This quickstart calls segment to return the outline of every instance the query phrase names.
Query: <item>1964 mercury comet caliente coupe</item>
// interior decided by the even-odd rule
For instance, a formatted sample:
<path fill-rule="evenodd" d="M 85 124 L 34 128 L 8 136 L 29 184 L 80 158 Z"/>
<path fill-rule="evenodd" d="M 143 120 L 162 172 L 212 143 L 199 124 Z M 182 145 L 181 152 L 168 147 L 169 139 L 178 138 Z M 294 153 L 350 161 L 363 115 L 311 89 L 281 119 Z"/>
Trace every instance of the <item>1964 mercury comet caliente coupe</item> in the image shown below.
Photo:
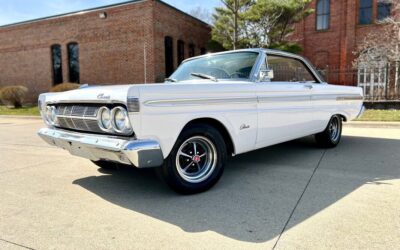
<path fill-rule="evenodd" d="M 188 59 L 162 84 L 153 84 L 89 87 L 57 94 L 42 94 L 39 98 L 41 114 L 48 127 L 40 130 L 39 135 L 48 143 L 67 150 L 72 154 L 92 160 L 98 166 L 106 168 L 116 163 L 130 165 L 139 168 L 148 168 L 157 167 L 159 172 L 168 185 L 176 191 L 187 194 L 205 191 L 211 187 L 220 179 L 228 156 L 239 154 L 309 135 L 315 135 L 317 144 L 323 147 L 335 147 L 341 140 L 342 122 L 354 119 L 363 112 L 362 89 L 354 87 L 336 86 L 327 84 L 309 62 L 300 56 L 277 51 L 260 49 L 248 49 L 206 55 Z"/>

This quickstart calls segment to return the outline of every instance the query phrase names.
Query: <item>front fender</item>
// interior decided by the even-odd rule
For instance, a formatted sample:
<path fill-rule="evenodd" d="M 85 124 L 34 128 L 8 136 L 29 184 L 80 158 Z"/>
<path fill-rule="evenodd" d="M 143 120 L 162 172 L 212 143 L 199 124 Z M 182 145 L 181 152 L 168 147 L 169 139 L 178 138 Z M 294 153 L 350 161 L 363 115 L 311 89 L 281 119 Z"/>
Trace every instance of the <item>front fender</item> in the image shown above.
<path fill-rule="evenodd" d="M 155 116 L 149 115 L 151 116 L 142 117 L 142 121 L 141 125 L 142 129 L 141 133 L 138 135 L 138 138 L 144 138 L 156 140 L 159 142 L 165 159 L 167 158 L 176 142 L 179 136 L 182 132 L 185 126 L 194 120 L 201 119 L 212 119 L 217 121 L 223 125 L 226 129 L 228 133 L 232 140 L 234 149 L 238 148 L 235 133 L 235 129 L 233 125 L 224 115 L 218 114 L 184 114 L 176 115 L 176 114 L 171 117 L 171 115 L 160 115 Z"/>

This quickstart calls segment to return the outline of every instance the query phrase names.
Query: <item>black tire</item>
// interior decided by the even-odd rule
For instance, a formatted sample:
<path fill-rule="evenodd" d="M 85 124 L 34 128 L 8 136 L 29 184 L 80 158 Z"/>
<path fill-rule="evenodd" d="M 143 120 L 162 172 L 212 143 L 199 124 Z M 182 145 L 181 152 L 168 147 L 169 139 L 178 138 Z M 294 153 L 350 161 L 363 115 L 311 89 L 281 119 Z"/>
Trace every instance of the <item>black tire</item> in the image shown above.
<path fill-rule="evenodd" d="M 185 129 L 178 138 L 170 154 L 165 161 L 163 166 L 158 169 L 160 177 L 175 191 L 182 194 L 193 194 L 203 192 L 214 186 L 222 176 L 225 164 L 227 160 L 227 147 L 221 134 L 212 126 L 204 124 L 195 124 Z"/>
<path fill-rule="evenodd" d="M 332 117 L 324 131 L 315 135 L 315 140 L 316 138 L 317 145 L 323 148 L 333 148 L 337 146 L 340 142 L 342 135 L 342 119 L 340 116 L 336 115 Z"/>
<path fill-rule="evenodd" d="M 116 170 L 120 168 L 121 166 L 121 164 L 114 162 L 104 161 L 100 160 L 102 161 L 92 161 L 92 163 L 93 163 L 102 169 L 107 170 Z"/>

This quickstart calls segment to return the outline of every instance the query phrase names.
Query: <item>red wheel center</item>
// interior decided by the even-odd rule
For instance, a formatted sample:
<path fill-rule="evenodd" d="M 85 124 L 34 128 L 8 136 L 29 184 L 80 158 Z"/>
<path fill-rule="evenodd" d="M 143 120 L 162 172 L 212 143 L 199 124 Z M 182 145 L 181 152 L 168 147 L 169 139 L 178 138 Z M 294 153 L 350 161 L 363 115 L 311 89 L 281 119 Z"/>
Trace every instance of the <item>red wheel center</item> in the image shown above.
<path fill-rule="evenodd" d="M 200 162 L 201 159 L 199 155 L 195 155 L 193 158 L 193 161 L 196 163 Z"/>

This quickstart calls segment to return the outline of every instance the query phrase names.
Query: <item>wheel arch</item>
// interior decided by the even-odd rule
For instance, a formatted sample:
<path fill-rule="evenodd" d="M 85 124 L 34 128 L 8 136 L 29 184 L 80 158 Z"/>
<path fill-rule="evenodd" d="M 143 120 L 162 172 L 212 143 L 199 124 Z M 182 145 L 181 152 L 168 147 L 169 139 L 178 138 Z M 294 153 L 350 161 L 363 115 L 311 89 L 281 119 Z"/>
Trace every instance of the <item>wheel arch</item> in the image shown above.
<path fill-rule="evenodd" d="M 348 119 L 346 115 L 342 113 L 337 113 L 339 114 L 334 114 L 340 117 L 345 123 L 346 121 L 347 123 Z"/>
<path fill-rule="evenodd" d="M 224 139 L 227 144 L 228 155 L 231 154 L 231 155 L 235 154 L 235 147 L 234 142 L 230 133 L 226 126 L 220 121 L 214 118 L 206 117 L 202 118 L 196 118 L 188 122 L 182 129 L 180 134 L 186 129 L 191 126 L 197 124 L 206 124 L 211 126 L 218 130 Z"/>

